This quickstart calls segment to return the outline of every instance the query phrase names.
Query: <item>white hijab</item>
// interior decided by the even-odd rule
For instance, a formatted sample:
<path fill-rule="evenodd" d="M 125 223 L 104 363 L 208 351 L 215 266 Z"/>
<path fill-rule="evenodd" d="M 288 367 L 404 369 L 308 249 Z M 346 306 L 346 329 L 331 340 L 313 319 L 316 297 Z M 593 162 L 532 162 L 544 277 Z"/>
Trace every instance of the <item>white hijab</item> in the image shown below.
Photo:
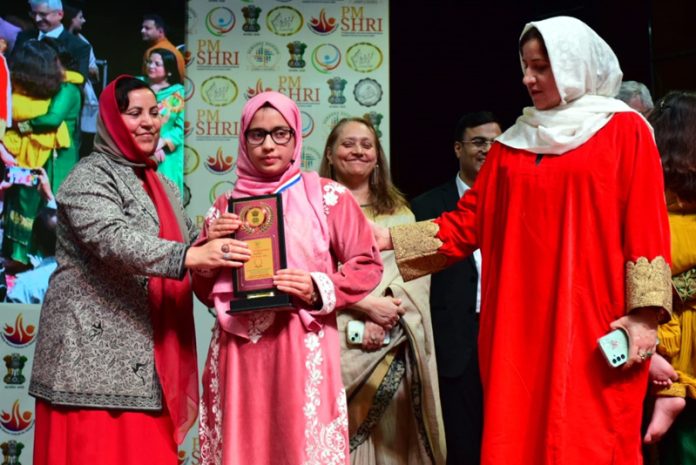
<path fill-rule="evenodd" d="M 523 30 L 522 35 L 532 28 L 536 28 L 543 37 L 554 77 L 562 102 L 550 110 L 538 110 L 534 107 L 526 107 L 514 125 L 497 139 L 505 145 L 535 153 L 560 155 L 582 145 L 606 124 L 616 112 L 635 111 L 623 102 L 613 98 L 618 92 L 623 75 L 617 57 L 605 41 L 585 24 L 576 18 L 561 16 L 541 21 L 528 23 Z"/>

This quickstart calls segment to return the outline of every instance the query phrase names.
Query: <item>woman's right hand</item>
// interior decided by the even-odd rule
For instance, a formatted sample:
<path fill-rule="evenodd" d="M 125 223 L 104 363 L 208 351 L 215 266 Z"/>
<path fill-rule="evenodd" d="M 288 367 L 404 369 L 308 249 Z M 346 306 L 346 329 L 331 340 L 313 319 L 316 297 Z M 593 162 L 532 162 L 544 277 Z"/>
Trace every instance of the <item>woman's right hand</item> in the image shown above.
<path fill-rule="evenodd" d="M 190 247 L 186 253 L 185 262 L 185 268 L 192 270 L 209 270 L 219 268 L 238 268 L 248 261 L 251 255 L 248 245 L 245 242 L 227 238 L 211 240 L 202 245 Z"/>
<path fill-rule="evenodd" d="M 393 244 L 389 228 L 381 226 L 371 221 L 370 223 L 375 241 L 380 251 L 393 249 Z"/>
<path fill-rule="evenodd" d="M 402 302 L 401 299 L 389 296 L 379 297 L 369 296 L 365 302 L 365 305 L 362 309 L 372 321 L 386 330 L 391 330 L 397 324 L 400 317 L 405 313 L 405 309 L 401 306 Z"/>
<path fill-rule="evenodd" d="M 364 328 L 362 344 L 362 349 L 366 351 L 372 351 L 380 349 L 383 345 L 383 343 L 386 333 L 385 329 L 381 326 L 366 319 Z"/>
<path fill-rule="evenodd" d="M 223 237 L 229 236 L 237 231 L 241 225 L 238 215 L 232 213 L 226 212 L 220 215 L 219 217 L 212 221 L 207 230 L 207 236 L 209 241 Z"/>

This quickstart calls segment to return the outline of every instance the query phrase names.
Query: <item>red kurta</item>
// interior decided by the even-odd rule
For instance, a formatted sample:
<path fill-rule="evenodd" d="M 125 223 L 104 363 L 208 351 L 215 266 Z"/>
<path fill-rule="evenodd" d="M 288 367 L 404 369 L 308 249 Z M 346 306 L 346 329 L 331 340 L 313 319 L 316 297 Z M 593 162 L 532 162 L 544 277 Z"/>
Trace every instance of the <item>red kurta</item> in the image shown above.
<path fill-rule="evenodd" d="M 626 313 L 626 263 L 644 257 L 650 260 L 660 255 L 669 261 L 669 234 L 660 161 L 649 127 L 635 113 L 619 113 L 585 144 L 560 156 L 543 156 L 494 144 L 475 186 L 460 200 L 457 211 L 441 216 L 439 238 L 445 241 L 439 252 L 453 260 L 464 258 L 480 245 L 483 255 L 481 328 L 479 336 L 481 371 L 484 388 L 484 432 L 482 465 L 573 465 L 640 465 L 640 425 L 643 399 L 647 383 L 647 364 L 626 370 L 609 367 L 598 347 L 597 339 L 611 330 L 609 324 Z"/>

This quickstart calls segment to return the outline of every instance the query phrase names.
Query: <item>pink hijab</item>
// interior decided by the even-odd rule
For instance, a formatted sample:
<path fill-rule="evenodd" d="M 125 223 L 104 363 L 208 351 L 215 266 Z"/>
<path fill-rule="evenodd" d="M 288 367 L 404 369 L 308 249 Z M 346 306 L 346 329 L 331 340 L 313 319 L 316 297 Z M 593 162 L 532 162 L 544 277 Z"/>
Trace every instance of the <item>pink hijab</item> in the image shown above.
<path fill-rule="evenodd" d="M 330 253 L 329 232 L 323 207 L 321 180 L 316 173 L 301 173 L 302 139 L 302 128 L 300 112 L 294 101 L 283 94 L 273 91 L 268 91 L 257 95 L 248 101 L 242 111 L 237 168 L 238 179 L 232 194 L 233 198 L 262 195 L 281 192 L 283 204 L 287 262 L 287 267 L 329 273 L 333 270 Z M 245 132 L 257 111 L 267 104 L 279 111 L 289 125 L 295 131 L 295 146 L 292 159 L 286 171 L 276 178 L 264 177 L 252 164 L 247 154 Z M 211 292 L 221 326 L 227 331 L 241 337 L 248 338 L 249 319 L 257 318 L 259 314 L 230 316 L 226 313 L 233 297 L 231 273 L 221 273 Z M 299 313 L 306 328 L 315 332 L 321 327 L 308 310 L 300 308 Z"/>

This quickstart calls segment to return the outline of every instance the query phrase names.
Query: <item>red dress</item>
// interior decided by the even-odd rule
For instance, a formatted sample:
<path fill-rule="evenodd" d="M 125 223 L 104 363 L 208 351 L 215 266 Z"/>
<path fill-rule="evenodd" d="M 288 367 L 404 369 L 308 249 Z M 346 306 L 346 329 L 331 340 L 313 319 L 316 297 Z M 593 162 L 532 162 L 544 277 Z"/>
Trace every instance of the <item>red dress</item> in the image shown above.
<path fill-rule="evenodd" d="M 560 156 L 540 155 L 495 144 L 473 189 L 459 201 L 458 209 L 439 218 L 439 237 L 445 244 L 437 251 L 452 260 L 462 259 L 480 245 L 483 257 L 482 307 L 479 349 L 484 394 L 484 429 L 482 465 L 587 465 L 641 465 L 640 434 L 642 403 L 647 384 L 647 364 L 627 370 L 610 368 L 598 348 L 597 339 L 610 330 L 609 324 L 626 313 L 626 265 L 643 257 L 649 262 L 660 256 L 669 261 L 670 251 L 669 234 L 660 161 L 649 128 L 635 113 L 618 113 L 585 144 Z"/>

